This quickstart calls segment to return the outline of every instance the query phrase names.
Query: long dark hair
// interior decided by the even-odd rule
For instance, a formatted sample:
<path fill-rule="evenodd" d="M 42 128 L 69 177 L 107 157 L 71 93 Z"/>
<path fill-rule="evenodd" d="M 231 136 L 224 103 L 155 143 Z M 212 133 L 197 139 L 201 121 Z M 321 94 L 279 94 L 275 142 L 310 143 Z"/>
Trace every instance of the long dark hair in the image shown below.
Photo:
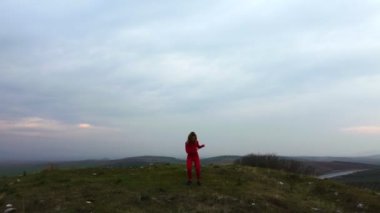
<path fill-rule="evenodd" d="M 197 136 L 195 132 L 190 132 L 189 136 L 188 134 L 188 138 L 187 142 L 189 142 L 189 143 L 197 141 Z M 191 141 L 192 136 L 193 137 L 195 137 L 195 141 Z"/>

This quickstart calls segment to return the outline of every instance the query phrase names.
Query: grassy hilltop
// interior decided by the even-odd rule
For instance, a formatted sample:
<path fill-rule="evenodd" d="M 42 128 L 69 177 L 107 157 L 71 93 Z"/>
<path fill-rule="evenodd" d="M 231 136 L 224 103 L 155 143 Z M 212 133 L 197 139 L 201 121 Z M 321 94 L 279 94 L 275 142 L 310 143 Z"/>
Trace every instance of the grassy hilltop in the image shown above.
<path fill-rule="evenodd" d="M 42 171 L 42 172 L 21 177 L 4 177 L 0 179 L 0 213 L 4 210 L 6 204 L 11 203 L 20 212 L 380 212 L 380 197 L 378 193 L 340 184 L 327 180 L 322 180 L 274 170 L 234 165 L 211 165 L 203 167 L 203 186 L 194 185 L 190 186 L 185 185 L 185 165 L 155 165 L 150 166 L 120 169 L 114 168 L 98 168 Z"/>

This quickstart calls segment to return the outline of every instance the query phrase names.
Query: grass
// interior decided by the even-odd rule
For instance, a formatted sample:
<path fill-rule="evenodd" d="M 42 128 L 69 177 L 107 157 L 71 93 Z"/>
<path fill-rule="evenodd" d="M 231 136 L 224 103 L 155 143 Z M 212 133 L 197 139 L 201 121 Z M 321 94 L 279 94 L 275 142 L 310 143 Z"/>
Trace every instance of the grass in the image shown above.
<path fill-rule="evenodd" d="M 363 190 L 326 180 L 321 180 L 310 177 L 268 169 L 234 165 L 210 165 L 202 168 L 203 186 L 194 185 L 190 186 L 185 185 L 186 179 L 185 165 L 154 165 L 152 166 L 121 169 L 101 168 L 45 171 L 23 177 L 4 177 L 0 179 L 0 211 L 4 210 L 6 203 L 12 203 L 21 212 L 180 212 L 320 212 L 380 212 L 380 196 L 375 191 Z"/>

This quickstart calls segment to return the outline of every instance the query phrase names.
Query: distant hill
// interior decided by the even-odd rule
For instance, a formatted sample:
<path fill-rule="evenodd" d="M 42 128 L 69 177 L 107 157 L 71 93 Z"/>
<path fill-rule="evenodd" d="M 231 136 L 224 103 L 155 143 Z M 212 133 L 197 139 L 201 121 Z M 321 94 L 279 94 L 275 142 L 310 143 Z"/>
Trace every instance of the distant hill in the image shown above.
<path fill-rule="evenodd" d="M 138 156 L 136 157 L 129 157 L 120 159 L 112 160 L 105 159 L 99 160 L 87 160 L 77 161 L 55 162 L 34 162 L 30 163 L 18 162 L 6 162 L 0 163 L 0 175 L 21 175 L 24 171 L 28 173 L 38 171 L 52 167 L 68 169 L 79 168 L 104 167 L 120 168 L 131 167 L 136 167 L 145 166 L 153 164 L 184 164 L 185 160 L 172 157 L 160 156 Z M 220 156 L 208 158 L 202 158 L 201 160 L 203 165 L 212 164 L 227 164 L 231 163 L 240 156 L 227 155 L 225 156 Z"/>
<path fill-rule="evenodd" d="M 110 167 L 121 167 L 140 166 L 144 166 L 154 164 L 166 164 L 164 163 L 171 164 L 175 164 L 184 163 L 184 160 L 181 160 L 173 157 L 157 156 L 139 156 L 137 157 L 131 157 L 115 160 L 111 160 L 107 162 L 106 162 L 105 166 Z"/>
<path fill-rule="evenodd" d="M 380 165 L 380 155 L 371 155 L 373 156 L 355 157 L 318 157 L 308 156 L 292 157 L 288 157 L 291 158 L 300 160 L 317 161 L 325 161 L 329 162 L 334 161 L 345 162 L 362 163 L 367 164 Z"/>
<path fill-rule="evenodd" d="M 340 171 L 359 170 L 363 170 L 376 168 L 380 167 L 375 165 L 362 163 L 345 162 L 339 161 L 302 161 L 303 164 L 307 166 L 313 167 L 316 175 L 320 175 L 328 173 L 336 172 Z"/>
<path fill-rule="evenodd" d="M 149 165 L 152 164 L 181 164 L 185 163 L 185 160 L 171 157 L 161 156 L 139 156 L 135 157 L 130 157 L 112 160 L 107 159 L 74 161 L 56 162 L 34 162 L 30 163 L 20 162 L 0 162 L 0 175 L 18 175 L 23 173 L 24 171 L 28 173 L 42 170 L 47 168 L 54 167 L 69 169 L 72 168 L 106 167 L 116 167 L 120 168 L 137 166 L 136 167 Z M 331 172 L 358 169 L 364 169 L 373 168 L 373 166 L 380 165 L 380 155 L 356 158 L 332 157 L 281 157 L 301 161 L 308 165 L 309 165 L 316 169 L 316 174 L 318 175 Z M 231 164 L 236 160 L 242 157 L 237 155 L 222 155 L 224 156 L 219 156 L 201 159 L 203 165 L 216 164 Z M 376 163 L 378 159 L 379 164 Z"/>
<path fill-rule="evenodd" d="M 26 172 L 27 173 L 31 173 L 36 172 L 54 167 L 55 168 L 83 168 L 96 167 L 105 166 L 109 160 L 103 159 L 105 160 L 91 160 L 73 161 L 51 162 L 0 162 L 0 176 L 5 175 L 19 175 Z"/>
<path fill-rule="evenodd" d="M 366 189 L 376 190 L 380 192 L 380 168 L 376 169 L 374 169 L 358 172 L 352 174 L 341 176 L 334 178 L 333 179 L 340 182 L 355 186 L 362 188 L 368 188 Z"/>
<path fill-rule="evenodd" d="M 41 172 L 20 177 L 0 177 L 0 211 L 2 212 L 6 204 L 11 204 L 20 212 L 110 212 L 114 213 L 125 212 L 380 212 L 380 193 L 364 190 L 330 181 L 263 168 L 259 168 L 236 165 L 214 165 L 204 166 L 202 170 L 202 186 L 193 185 L 189 186 L 185 185 L 186 175 L 183 165 L 168 165 L 163 164 L 142 167 L 116 168 L 101 167 L 82 169 L 59 169 L 45 170 Z"/>
<path fill-rule="evenodd" d="M 373 155 L 371 157 L 370 155 L 367 159 L 365 158 L 361 161 L 364 162 L 372 164 L 379 165 L 380 167 L 380 155 Z"/>
<path fill-rule="evenodd" d="M 206 164 L 204 165 L 211 164 L 230 164 L 234 163 L 234 161 L 242 157 L 243 156 L 233 155 L 222 155 L 224 156 L 220 156 L 207 158 L 202 159 L 202 164 Z"/>

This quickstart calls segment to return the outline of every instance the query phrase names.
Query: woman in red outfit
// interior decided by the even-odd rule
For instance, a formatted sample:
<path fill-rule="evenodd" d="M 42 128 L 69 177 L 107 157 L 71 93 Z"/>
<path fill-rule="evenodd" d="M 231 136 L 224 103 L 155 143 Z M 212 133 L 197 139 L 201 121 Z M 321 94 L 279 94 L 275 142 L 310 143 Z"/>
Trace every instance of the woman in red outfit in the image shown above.
<path fill-rule="evenodd" d="M 197 184 L 201 186 L 200 179 L 200 161 L 198 153 L 198 149 L 205 147 L 205 145 L 199 145 L 199 143 L 197 139 L 197 136 L 195 132 L 191 132 L 188 136 L 188 139 L 185 145 L 185 147 L 187 155 L 187 172 L 188 180 L 187 184 L 191 186 L 192 180 L 192 165 L 194 162 L 195 166 L 196 173 L 197 179 Z"/>

